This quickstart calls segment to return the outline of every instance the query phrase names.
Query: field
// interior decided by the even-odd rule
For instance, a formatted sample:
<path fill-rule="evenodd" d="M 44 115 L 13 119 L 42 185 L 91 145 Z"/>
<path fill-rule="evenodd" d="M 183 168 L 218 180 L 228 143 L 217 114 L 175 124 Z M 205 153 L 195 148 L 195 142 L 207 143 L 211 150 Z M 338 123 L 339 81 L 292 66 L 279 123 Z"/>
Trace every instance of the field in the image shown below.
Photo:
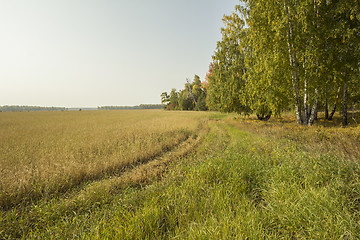
<path fill-rule="evenodd" d="M 170 112 L 158 110 L 42 112 L 0 113 L 0 239 L 72 239 L 296 239 L 360 239 L 360 127 L 340 128 L 336 122 L 331 123 L 322 121 L 310 128 L 296 125 L 290 115 L 261 122 L 253 118 L 227 114 L 199 112 Z"/>

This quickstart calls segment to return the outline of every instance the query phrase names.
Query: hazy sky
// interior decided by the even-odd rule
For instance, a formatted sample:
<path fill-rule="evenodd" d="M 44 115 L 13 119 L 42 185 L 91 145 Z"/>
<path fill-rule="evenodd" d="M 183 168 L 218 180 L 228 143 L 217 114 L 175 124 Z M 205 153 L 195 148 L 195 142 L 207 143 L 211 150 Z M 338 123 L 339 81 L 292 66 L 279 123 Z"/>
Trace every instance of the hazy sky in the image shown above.
<path fill-rule="evenodd" d="M 187 78 L 192 78 L 196 73 L 203 80 L 220 36 L 220 29 L 223 25 L 222 20 L 223 14 L 231 14 L 239 0 L 68 0 L 0 0 L 0 105 L 23 105 L 81 107 L 92 107 L 108 105 L 137 105 L 143 103 L 160 103 L 160 94 L 173 88 L 182 89 Z"/>

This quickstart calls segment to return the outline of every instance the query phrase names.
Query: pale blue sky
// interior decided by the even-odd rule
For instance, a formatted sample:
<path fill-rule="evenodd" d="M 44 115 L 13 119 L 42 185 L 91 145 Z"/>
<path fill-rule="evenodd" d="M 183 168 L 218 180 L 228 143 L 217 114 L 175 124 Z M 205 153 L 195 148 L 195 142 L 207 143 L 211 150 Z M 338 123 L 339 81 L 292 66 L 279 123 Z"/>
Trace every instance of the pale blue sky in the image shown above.
<path fill-rule="evenodd" d="M 160 103 L 160 94 L 173 88 L 181 89 L 188 78 L 192 78 L 197 73 L 203 80 L 220 36 L 220 29 L 223 25 L 222 20 L 223 14 L 231 14 L 238 0 L 106 0 L 0 0 L 0 105 L 36 105 L 41 106 L 92 107 L 108 105 L 137 105 L 143 103 Z"/>

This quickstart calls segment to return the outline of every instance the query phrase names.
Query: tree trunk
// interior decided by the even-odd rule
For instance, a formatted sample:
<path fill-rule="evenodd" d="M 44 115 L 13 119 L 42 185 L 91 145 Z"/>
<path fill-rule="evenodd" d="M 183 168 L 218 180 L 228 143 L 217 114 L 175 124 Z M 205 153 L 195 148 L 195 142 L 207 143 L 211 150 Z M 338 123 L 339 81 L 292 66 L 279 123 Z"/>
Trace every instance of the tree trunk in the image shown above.
<path fill-rule="evenodd" d="M 295 99 L 295 107 L 297 125 L 302 123 L 301 104 L 299 89 L 299 80 L 297 70 L 298 67 L 296 53 L 291 46 L 292 44 L 291 45 L 288 41 L 289 53 L 290 63 L 293 69 L 292 73 L 292 77 L 293 91 Z"/>
<path fill-rule="evenodd" d="M 328 118 L 328 120 L 330 120 L 331 121 L 333 117 L 333 115 L 334 115 L 336 111 L 337 103 L 334 103 L 333 109 L 332 110 Z"/>
<path fill-rule="evenodd" d="M 308 82 L 306 77 L 305 76 L 304 83 L 304 97 L 303 114 L 303 123 L 304 125 L 308 125 L 309 121 L 309 114 L 310 116 L 309 111 L 308 100 L 309 96 L 308 91 Z"/>
<path fill-rule="evenodd" d="M 308 122 L 308 126 L 314 125 L 313 124 L 316 118 L 318 105 L 318 88 L 316 88 L 315 91 L 315 101 L 312 109 L 311 112 Z"/>
<path fill-rule="evenodd" d="M 353 100 L 352 103 L 352 118 L 355 123 L 356 125 L 357 123 L 355 116 L 355 104 Z"/>
<path fill-rule="evenodd" d="M 343 116 L 342 122 L 342 126 L 344 127 L 348 125 L 347 114 L 348 114 L 347 107 L 347 100 L 348 96 L 347 83 L 344 83 L 343 99 L 343 103 L 342 118 Z"/>
<path fill-rule="evenodd" d="M 325 87 L 325 107 L 324 105 L 325 111 L 324 109 L 325 113 L 325 119 L 326 121 L 329 117 L 328 101 L 327 91 L 327 87 Z"/>
<path fill-rule="evenodd" d="M 297 96 L 296 101 L 295 110 L 296 114 L 296 118 L 297 120 L 296 119 L 297 124 L 301 124 L 302 123 L 301 110 L 300 104 L 300 100 Z"/>
<path fill-rule="evenodd" d="M 305 79 L 306 89 L 305 87 L 306 97 L 306 104 L 304 107 L 306 106 L 307 112 L 307 122 L 308 126 L 314 125 L 313 124 L 316 119 L 317 121 L 318 108 L 318 104 L 319 92 L 317 87 L 315 88 L 314 97 L 314 101 L 312 109 L 308 105 L 308 84 L 307 79 Z M 317 29 L 319 28 L 319 24 L 318 20 L 319 16 L 318 4 L 318 0 L 314 0 L 313 4 L 314 8 L 315 17 L 313 21 L 313 24 L 316 28 Z M 319 77 L 318 72 L 319 74 L 319 68 L 316 68 L 316 75 L 317 79 Z M 319 62 L 317 59 L 317 64 L 315 65 L 319 66 Z M 314 37 L 313 35 L 312 39 Z"/>
<path fill-rule="evenodd" d="M 299 90 L 298 66 L 297 58 L 295 48 L 294 50 L 293 37 L 293 32 L 290 13 L 285 0 L 284 2 L 284 10 L 289 19 L 288 21 L 287 36 L 287 43 L 288 47 L 289 57 L 290 64 L 292 68 L 292 78 L 293 92 L 295 100 L 295 108 L 297 123 L 300 124 L 302 123 L 301 108 L 301 104 Z"/>
<path fill-rule="evenodd" d="M 335 113 L 337 105 L 337 101 L 338 101 L 341 88 L 339 86 L 337 96 L 335 101 L 334 104 L 332 111 L 329 116 L 328 119 L 328 120 L 332 120 L 333 116 Z"/>
<path fill-rule="evenodd" d="M 325 119 L 327 120 L 329 118 L 329 114 L 328 103 L 327 95 L 326 93 L 325 100 Z"/>

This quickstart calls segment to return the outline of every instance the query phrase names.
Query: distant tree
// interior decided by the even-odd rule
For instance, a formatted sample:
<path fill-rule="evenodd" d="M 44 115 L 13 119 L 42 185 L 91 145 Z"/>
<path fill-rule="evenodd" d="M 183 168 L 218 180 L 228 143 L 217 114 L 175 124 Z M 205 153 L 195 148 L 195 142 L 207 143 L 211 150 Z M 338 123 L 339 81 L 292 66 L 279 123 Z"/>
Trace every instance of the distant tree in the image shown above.
<path fill-rule="evenodd" d="M 199 76 L 198 75 L 194 75 L 194 80 L 192 84 L 192 93 L 194 97 L 196 105 L 195 106 L 194 110 L 201 111 L 205 111 L 207 110 L 206 101 L 206 89 L 204 88 Z"/>
<path fill-rule="evenodd" d="M 166 108 L 170 101 L 170 97 L 167 92 L 163 92 L 160 96 L 161 98 L 161 102 L 164 106 L 164 108 Z"/>
<path fill-rule="evenodd" d="M 193 110 L 194 108 L 194 100 L 193 96 L 189 90 L 190 87 L 188 83 L 186 83 L 185 86 L 185 88 L 179 92 L 179 109 L 182 110 Z"/>
<path fill-rule="evenodd" d="M 163 104 L 166 104 L 166 109 L 171 110 L 190 110 L 205 111 L 208 109 L 206 103 L 206 90 L 198 75 L 195 75 L 192 83 L 188 78 L 182 90 L 176 92 L 176 89 L 172 89 L 169 96 L 166 91 L 161 94 L 161 99 Z"/>
<path fill-rule="evenodd" d="M 169 98 L 168 110 L 177 110 L 179 107 L 179 93 L 175 90 L 177 89 L 173 88 L 170 93 Z"/>

